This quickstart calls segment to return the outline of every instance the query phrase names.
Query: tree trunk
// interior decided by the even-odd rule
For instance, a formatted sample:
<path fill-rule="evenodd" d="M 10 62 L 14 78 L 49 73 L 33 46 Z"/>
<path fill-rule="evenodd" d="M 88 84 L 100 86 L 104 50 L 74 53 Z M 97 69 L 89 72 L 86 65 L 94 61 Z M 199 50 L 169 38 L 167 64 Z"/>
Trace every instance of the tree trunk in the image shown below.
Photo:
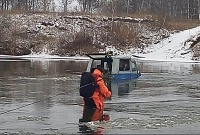
<path fill-rule="evenodd" d="M 200 0 L 198 0 L 198 11 L 199 21 L 200 19 Z"/>
<path fill-rule="evenodd" d="M 64 12 L 67 12 L 68 8 L 67 10 L 68 0 L 63 0 L 64 8 Z"/>

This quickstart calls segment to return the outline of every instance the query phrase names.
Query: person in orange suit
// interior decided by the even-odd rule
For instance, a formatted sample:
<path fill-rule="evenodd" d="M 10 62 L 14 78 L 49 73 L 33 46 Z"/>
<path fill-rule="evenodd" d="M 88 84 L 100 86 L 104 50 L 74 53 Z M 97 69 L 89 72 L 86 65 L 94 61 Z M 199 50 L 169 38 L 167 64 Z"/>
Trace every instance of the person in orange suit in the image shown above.
<path fill-rule="evenodd" d="M 103 114 L 103 110 L 98 109 L 94 108 L 92 108 L 84 107 L 83 111 L 83 115 L 81 119 L 79 119 L 79 133 L 85 134 L 98 135 L 103 135 L 104 127 L 100 127 L 93 129 L 92 129 L 88 126 L 84 124 L 80 124 L 83 122 L 99 121 L 108 121 L 110 120 L 110 116 L 106 114 Z"/>
<path fill-rule="evenodd" d="M 102 78 L 103 72 L 104 71 L 100 68 L 94 70 L 93 75 L 95 78 L 99 87 L 97 87 L 92 97 L 88 98 L 83 98 L 84 103 L 83 110 L 83 115 L 81 119 L 79 119 L 80 124 L 82 122 L 100 121 L 108 121 L 110 120 L 110 116 L 106 114 L 103 114 L 104 104 L 104 98 L 110 98 L 111 94 L 111 93 L 106 86 Z M 79 125 L 80 131 L 81 133 L 94 134 L 102 134 L 102 131 L 100 130 L 96 130 L 94 131 L 90 129 L 90 128 L 85 125 Z"/>
<path fill-rule="evenodd" d="M 95 108 L 101 110 L 105 109 L 104 108 L 104 98 L 110 98 L 111 94 L 111 92 L 110 92 L 105 84 L 103 78 L 102 80 L 103 72 L 103 68 L 100 67 L 96 68 L 93 72 L 93 76 L 94 76 L 96 83 L 97 81 L 98 86 L 95 90 L 93 96 L 88 98 L 83 98 L 85 108 L 86 107 L 91 108 Z"/>
<path fill-rule="evenodd" d="M 103 114 L 103 110 L 94 108 L 89 108 L 84 106 L 83 110 L 83 114 L 82 119 L 79 119 L 79 122 L 84 122 L 99 121 L 108 121 L 110 120 L 110 116 L 107 114 Z"/>
<path fill-rule="evenodd" d="M 102 68 L 98 68 L 93 71 L 93 75 L 95 78 L 96 83 L 97 81 L 98 86 L 95 90 L 95 91 L 92 97 L 88 98 L 83 98 L 84 104 L 83 111 L 83 115 L 81 119 L 79 119 L 79 122 L 83 122 L 100 121 L 108 121 L 110 120 L 110 116 L 105 114 L 103 114 L 104 106 L 104 98 L 110 98 L 111 96 L 111 92 L 109 91 L 102 78 L 103 74 L 103 72 Z M 90 131 L 86 125 L 79 125 L 81 133 L 88 133 L 88 130 L 90 134 L 102 134 L 101 132 L 103 131 L 99 130 L 93 131 L 90 129 Z"/>

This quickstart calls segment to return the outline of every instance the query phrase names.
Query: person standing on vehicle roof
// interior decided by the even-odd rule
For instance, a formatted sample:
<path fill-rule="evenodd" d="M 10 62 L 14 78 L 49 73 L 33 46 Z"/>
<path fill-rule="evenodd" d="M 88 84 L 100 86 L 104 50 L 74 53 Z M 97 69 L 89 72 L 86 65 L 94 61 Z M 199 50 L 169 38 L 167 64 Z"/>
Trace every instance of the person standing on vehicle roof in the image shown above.
<path fill-rule="evenodd" d="M 105 84 L 103 78 L 102 80 L 103 72 L 103 68 L 101 67 L 99 67 L 95 69 L 92 74 L 94 76 L 95 80 L 96 81 L 98 86 L 95 90 L 92 96 L 92 97 L 87 98 L 83 98 L 84 103 L 84 107 L 93 108 L 99 109 L 102 110 L 104 109 L 104 98 L 110 98 L 111 96 L 111 92 L 110 92 Z"/>

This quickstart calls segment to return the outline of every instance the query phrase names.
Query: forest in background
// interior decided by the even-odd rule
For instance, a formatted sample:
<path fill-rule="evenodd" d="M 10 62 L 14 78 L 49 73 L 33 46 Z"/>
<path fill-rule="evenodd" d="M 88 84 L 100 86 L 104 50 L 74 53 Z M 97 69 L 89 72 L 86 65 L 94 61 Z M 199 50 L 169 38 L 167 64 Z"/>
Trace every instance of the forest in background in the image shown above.
<path fill-rule="evenodd" d="M 108 14 L 108 15 L 112 14 L 116 15 L 117 14 L 123 14 L 125 15 L 143 13 L 158 13 L 164 15 L 164 16 L 173 17 L 180 19 L 199 19 L 200 9 L 200 0 L 76 0 L 78 3 L 79 7 L 77 7 L 77 12 L 92 13 Z M 59 1 L 59 7 L 61 12 L 70 12 L 68 9 L 68 5 L 69 5 L 75 0 L 19 0 L 1 0 L 0 3 L 0 10 L 3 11 L 5 10 L 10 11 L 16 11 L 47 12 L 56 12 L 56 6 L 55 1 Z"/>
<path fill-rule="evenodd" d="M 129 48 L 135 48 L 141 51 L 150 44 L 157 43 L 166 38 L 172 33 L 198 26 L 200 25 L 199 16 L 200 0 L 77 0 L 79 7 L 74 11 L 69 11 L 68 7 L 74 0 L 61 0 L 59 4 L 59 12 L 56 11 L 57 6 L 54 0 L 0 0 L 0 54 L 13 55 L 22 55 L 31 53 L 32 51 L 37 52 L 45 51 L 50 54 L 73 56 L 77 54 L 83 55 L 85 53 L 98 51 L 108 46 L 114 46 L 118 49 L 121 50 Z"/>

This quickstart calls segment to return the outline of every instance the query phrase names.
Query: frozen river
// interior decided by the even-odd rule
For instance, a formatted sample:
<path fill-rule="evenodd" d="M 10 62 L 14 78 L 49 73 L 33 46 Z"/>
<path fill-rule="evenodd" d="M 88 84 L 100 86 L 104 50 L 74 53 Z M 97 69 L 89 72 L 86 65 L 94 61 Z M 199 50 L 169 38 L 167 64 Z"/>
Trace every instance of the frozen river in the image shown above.
<path fill-rule="evenodd" d="M 29 134 L 61 134 L 65 133 L 70 134 L 95 133 L 110 134 L 137 134 L 141 133 L 178 134 L 195 134 L 200 133 L 200 65 L 196 64 L 186 63 L 149 62 L 137 62 L 142 75 L 139 79 L 122 82 L 108 82 L 110 88 L 112 92 L 112 96 L 110 100 L 106 100 L 105 109 L 104 113 L 110 115 L 110 120 L 106 122 L 99 122 L 79 123 L 79 120 L 82 116 L 82 100 L 79 94 L 79 75 L 86 70 L 87 61 L 33 61 L 26 60 L 22 61 L 0 61 L 0 134 L 4 133 Z"/>

